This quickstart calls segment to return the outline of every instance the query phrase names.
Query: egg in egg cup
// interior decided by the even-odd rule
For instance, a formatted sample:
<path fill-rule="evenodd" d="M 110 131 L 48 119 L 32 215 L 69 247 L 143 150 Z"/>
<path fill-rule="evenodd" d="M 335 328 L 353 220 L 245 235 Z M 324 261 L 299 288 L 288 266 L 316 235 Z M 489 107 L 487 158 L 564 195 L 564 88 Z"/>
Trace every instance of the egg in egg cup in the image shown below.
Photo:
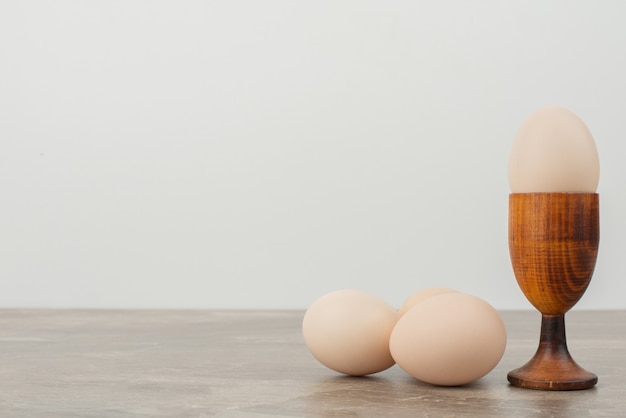
<path fill-rule="evenodd" d="M 599 239 L 599 197 L 596 192 L 599 180 L 599 159 L 594 139 L 584 122 L 569 110 L 559 107 L 547 107 L 532 114 L 522 125 L 514 141 L 509 163 L 509 247 L 512 265 L 519 286 L 532 305 L 542 313 L 542 320 L 539 347 L 533 358 L 522 367 L 508 373 L 508 382 L 518 387 L 549 390 L 574 390 L 592 388 L 597 382 L 597 376 L 579 367 L 569 354 L 566 342 L 564 316 L 580 299 L 590 283 L 596 262 Z"/>

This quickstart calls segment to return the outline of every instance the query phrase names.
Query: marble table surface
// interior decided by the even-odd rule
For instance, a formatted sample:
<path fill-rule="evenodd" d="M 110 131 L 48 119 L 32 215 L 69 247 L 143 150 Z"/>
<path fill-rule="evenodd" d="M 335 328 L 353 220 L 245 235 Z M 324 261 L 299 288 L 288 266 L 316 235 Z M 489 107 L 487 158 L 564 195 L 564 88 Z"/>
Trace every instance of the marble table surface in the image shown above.
<path fill-rule="evenodd" d="M 505 377 L 509 370 L 520 366 L 532 356 L 537 346 L 540 318 L 537 312 L 501 312 L 507 326 L 508 343 L 504 358 L 490 374 L 467 386 L 451 388 L 430 386 L 413 379 L 396 366 L 370 377 L 355 378 L 340 375 L 319 364 L 306 349 L 301 334 L 302 311 L 236 311 L 0 310 L 0 417 L 384 417 L 626 417 L 626 311 L 573 311 L 566 315 L 569 349 L 578 363 L 599 376 L 599 384 L 589 391 L 551 392 L 521 389 L 510 386 Z"/>

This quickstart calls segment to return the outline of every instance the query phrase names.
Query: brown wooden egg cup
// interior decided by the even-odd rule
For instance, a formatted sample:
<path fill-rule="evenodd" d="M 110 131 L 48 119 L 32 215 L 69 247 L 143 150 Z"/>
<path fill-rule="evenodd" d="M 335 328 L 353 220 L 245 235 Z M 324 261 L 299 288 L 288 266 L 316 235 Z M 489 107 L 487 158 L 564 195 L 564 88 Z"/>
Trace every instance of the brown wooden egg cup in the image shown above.
<path fill-rule="evenodd" d="M 597 376 L 583 369 L 574 361 L 569 353 L 566 342 L 564 314 L 577 303 L 587 288 L 592 277 L 596 261 L 599 241 L 599 204 L 598 193 L 525 193 L 509 195 L 509 246 L 512 265 L 518 284 L 527 298 L 542 315 L 541 331 L 539 346 L 533 358 L 523 366 L 508 373 L 508 380 L 512 385 L 524 388 L 550 390 L 574 390 L 592 388 L 597 382 Z"/>

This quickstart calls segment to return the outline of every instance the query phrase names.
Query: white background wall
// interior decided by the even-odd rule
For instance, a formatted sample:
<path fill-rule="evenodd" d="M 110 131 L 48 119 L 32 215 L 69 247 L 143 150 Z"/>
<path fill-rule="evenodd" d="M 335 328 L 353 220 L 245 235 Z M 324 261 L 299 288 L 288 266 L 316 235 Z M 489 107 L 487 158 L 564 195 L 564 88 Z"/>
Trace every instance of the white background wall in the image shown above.
<path fill-rule="evenodd" d="M 507 256 L 507 161 L 512 139 L 525 117 L 544 105 L 565 105 L 584 119 L 596 138 L 601 162 L 601 247 L 594 280 L 576 309 L 626 308 L 626 163 L 626 24 L 626 1 L 396 1 L 88 1 L 59 0 L 0 2 L 0 307 L 225 308 L 304 308 L 320 295 L 339 288 L 357 288 L 375 293 L 398 307 L 411 292 L 430 286 L 447 286 L 479 296 L 501 309 L 531 308 L 517 287 Z"/>

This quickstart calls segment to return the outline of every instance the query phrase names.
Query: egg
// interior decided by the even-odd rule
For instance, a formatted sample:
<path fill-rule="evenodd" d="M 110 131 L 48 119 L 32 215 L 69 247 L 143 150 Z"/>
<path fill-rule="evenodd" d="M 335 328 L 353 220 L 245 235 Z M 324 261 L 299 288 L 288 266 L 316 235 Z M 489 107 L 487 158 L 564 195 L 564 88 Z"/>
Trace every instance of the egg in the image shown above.
<path fill-rule="evenodd" d="M 404 315 L 411 308 L 422 301 L 427 299 L 433 296 L 445 293 L 456 292 L 455 290 L 447 288 L 427 288 L 414 293 L 406 299 L 399 311 L 400 316 Z"/>
<path fill-rule="evenodd" d="M 521 126 L 515 138 L 510 155 L 508 177 L 511 193 L 557 192 L 592 193 L 596 191 L 599 180 L 599 159 L 595 143 L 591 133 L 583 121 L 571 111 L 560 107 L 547 107 L 532 114 Z"/>
<path fill-rule="evenodd" d="M 389 350 L 389 336 L 398 319 L 398 312 L 383 300 L 366 292 L 355 290 L 338 290 L 325 295 L 314 301 L 305 313 L 302 324 L 302 331 L 306 346 L 315 358 L 321 363 L 332 370 L 349 375 L 360 376 L 380 372 L 390 367 L 395 363 Z"/>
<path fill-rule="evenodd" d="M 422 301 L 406 312 L 398 321 L 391 334 L 389 343 L 392 356 L 400 368 L 417 379 L 434 385 L 449 386 L 463 385 L 479 379 L 491 371 L 501 359 L 506 345 L 506 331 L 505 326 L 499 314 L 491 305 L 479 298 L 458 292 L 437 295 Z"/>

